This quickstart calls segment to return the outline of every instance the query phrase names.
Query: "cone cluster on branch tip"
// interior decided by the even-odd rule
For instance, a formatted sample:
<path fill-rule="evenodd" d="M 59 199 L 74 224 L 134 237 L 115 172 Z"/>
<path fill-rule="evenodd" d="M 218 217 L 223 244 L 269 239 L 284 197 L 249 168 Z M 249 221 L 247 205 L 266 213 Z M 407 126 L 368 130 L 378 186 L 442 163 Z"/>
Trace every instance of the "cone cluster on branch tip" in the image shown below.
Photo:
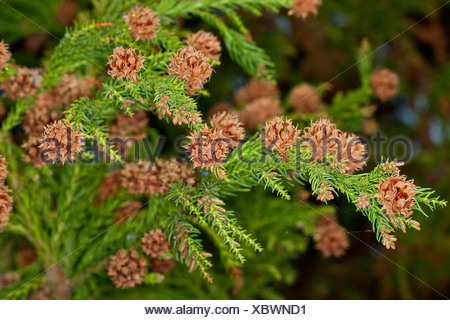
<path fill-rule="evenodd" d="M 208 82 L 211 77 L 213 70 L 212 65 L 208 63 L 207 58 L 203 52 L 198 50 L 191 46 L 187 46 L 180 49 L 173 55 L 167 68 L 169 76 L 176 76 L 178 80 L 186 82 L 186 93 L 191 96 L 197 95 L 199 90 L 203 89 L 204 85 Z"/>
<path fill-rule="evenodd" d="M 75 161 L 75 156 L 78 152 L 82 151 L 85 144 L 84 139 L 84 134 L 77 129 L 73 129 L 73 123 L 69 123 L 65 124 L 61 121 L 55 122 L 46 126 L 42 137 L 43 137 L 42 143 L 39 147 L 45 152 L 45 156 L 47 160 L 55 162 L 59 160 L 64 164 L 66 160 Z"/>
<path fill-rule="evenodd" d="M 382 225 L 381 230 L 382 243 L 386 248 L 387 249 L 391 249 L 395 250 L 396 246 L 395 243 L 397 240 L 397 238 L 393 235 L 391 235 L 392 231 L 383 226 Z"/>
<path fill-rule="evenodd" d="M 194 110 L 189 111 L 188 112 L 184 106 L 177 107 L 176 114 L 172 112 L 169 105 L 170 99 L 168 96 L 164 96 L 161 92 L 160 97 L 160 102 L 155 105 L 151 105 L 150 110 L 156 111 L 158 118 L 161 119 L 166 115 L 171 119 L 174 125 L 189 124 L 195 125 L 203 122 L 203 121 L 199 113 Z"/>
<path fill-rule="evenodd" d="M 366 163 L 366 148 L 358 138 L 354 134 L 350 134 L 337 129 L 335 124 L 333 124 L 327 119 L 321 119 L 311 124 L 310 127 L 306 128 L 302 137 L 304 146 L 314 152 L 312 161 L 316 163 L 320 161 L 324 161 L 327 155 L 335 158 L 331 166 L 339 169 L 341 173 L 345 173 L 352 174 L 362 169 Z"/>
<path fill-rule="evenodd" d="M 147 262 L 144 258 L 140 258 L 138 252 L 133 249 L 129 251 L 122 249 L 115 255 L 110 258 L 110 262 L 108 268 L 108 274 L 111 278 L 116 287 L 121 288 L 132 288 L 136 286 L 136 284 L 141 284 L 144 279 L 147 266 Z"/>
<path fill-rule="evenodd" d="M 383 206 L 382 209 L 386 211 L 386 216 L 393 216 L 400 215 L 405 216 L 409 214 L 416 202 L 414 197 L 416 193 L 417 188 L 412 180 L 406 180 L 406 176 L 393 175 L 385 179 L 380 179 L 378 186 L 379 193 L 374 196 L 376 197 Z"/>
<path fill-rule="evenodd" d="M 7 160 L 2 156 L 0 156 L 0 233 L 5 228 L 7 224 L 10 219 L 10 213 L 12 209 L 13 203 L 13 199 L 10 194 L 12 192 L 6 185 L 6 179 L 9 173 L 7 166 Z"/>
<path fill-rule="evenodd" d="M 196 33 L 189 33 L 186 40 L 186 45 L 190 46 L 203 53 L 207 57 L 213 60 L 220 60 L 221 53 L 222 49 L 221 44 L 219 40 L 215 35 L 210 32 L 206 32 L 201 30 Z"/>
<path fill-rule="evenodd" d="M 169 190 L 169 185 L 177 182 L 181 179 L 186 185 L 195 185 L 195 171 L 184 164 L 179 163 L 176 159 L 173 158 L 168 160 L 159 159 L 153 164 L 147 161 L 142 161 L 138 163 L 127 163 L 120 171 L 120 183 L 121 187 L 125 188 L 130 195 L 142 195 L 144 194 L 150 196 L 156 194 L 168 194 Z"/>
<path fill-rule="evenodd" d="M 2 40 L 0 42 L 0 73 L 4 72 L 1 70 L 4 69 L 7 67 L 9 59 L 11 58 L 11 53 L 9 50 L 9 45 Z"/>
<path fill-rule="evenodd" d="M 326 202 L 331 200 L 334 199 L 333 190 L 334 192 L 334 187 L 328 186 L 329 185 L 328 181 L 324 181 L 318 190 L 318 194 L 317 199 L 323 202 Z"/>
<path fill-rule="evenodd" d="M 16 66 L 15 67 L 16 74 L 10 77 L 9 80 L 3 80 L 3 86 L 6 96 L 12 100 L 16 100 L 21 98 L 25 98 L 29 96 L 35 95 L 41 86 L 42 78 L 41 71 L 37 69 L 32 69 L 24 67 Z"/>
<path fill-rule="evenodd" d="M 109 66 L 108 74 L 119 79 L 125 78 L 137 84 L 140 81 L 137 74 L 142 68 L 146 69 L 143 64 L 146 58 L 135 49 L 131 47 L 127 49 L 122 47 L 118 47 L 113 50 L 113 55 L 110 56 L 107 63 Z"/>
<path fill-rule="evenodd" d="M 266 147 L 271 150 L 276 150 L 279 152 L 281 159 L 287 162 L 288 160 L 288 150 L 292 148 L 295 144 L 299 136 L 300 132 L 297 128 L 292 125 L 292 120 L 285 120 L 281 117 L 276 117 L 266 123 L 264 137 Z"/>
<path fill-rule="evenodd" d="M 389 161 L 385 161 L 381 166 L 381 167 L 383 171 L 388 173 L 391 174 L 399 175 L 400 171 L 399 167 L 404 165 L 404 163 L 403 162 Z"/>
<path fill-rule="evenodd" d="M 315 248 L 320 251 L 325 258 L 332 257 L 340 257 L 344 255 L 346 251 L 350 246 L 350 242 L 346 230 L 338 224 L 338 221 L 336 215 L 324 215 L 317 220 L 316 223 L 317 232 Z"/>
<path fill-rule="evenodd" d="M 374 70 L 370 76 L 370 83 L 371 89 L 374 95 L 384 102 L 392 98 L 398 94 L 399 78 L 397 74 L 388 69 L 384 68 L 380 68 L 375 70 Z"/>
<path fill-rule="evenodd" d="M 142 243 L 142 249 L 146 256 L 150 258 L 160 258 L 165 256 L 170 250 L 168 239 L 161 229 L 157 229 L 155 230 L 151 230 L 147 233 L 145 233 L 143 238 L 141 239 Z"/>
<path fill-rule="evenodd" d="M 194 167 L 211 168 L 217 165 L 223 164 L 223 163 L 231 149 L 231 144 L 226 139 L 221 130 L 217 130 L 213 128 L 210 128 L 206 125 L 201 131 L 193 131 L 188 138 L 190 141 L 185 147 L 190 159 L 193 163 Z"/>
<path fill-rule="evenodd" d="M 294 5 L 291 10 L 289 10 L 288 14 L 290 15 L 294 15 L 299 18 L 301 18 L 304 20 L 310 15 L 317 15 L 318 11 L 318 7 L 322 5 L 322 0 L 295 0 Z"/>
<path fill-rule="evenodd" d="M 213 115 L 210 119 L 210 123 L 212 128 L 218 131 L 221 131 L 224 137 L 229 140 L 234 148 L 238 146 L 245 137 L 245 130 L 243 126 L 242 122 L 239 121 L 239 117 L 236 113 L 228 112 L 220 112 Z"/>
<path fill-rule="evenodd" d="M 360 209 L 365 209 L 369 207 L 370 207 L 370 201 L 368 195 L 369 194 L 365 194 L 361 196 L 356 198 L 357 202 L 357 207 Z"/>
<path fill-rule="evenodd" d="M 155 12 L 148 8 L 138 5 L 137 5 L 127 14 L 123 17 L 130 31 L 130 36 L 134 38 L 137 41 L 141 39 L 148 40 L 156 37 L 160 23 L 159 17 L 157 17 Z"/>
<path fill-rule="evenodd" d="M 315 88 L 309 84 L 305 83 L 300 85 L 293 88 L 290 94 L 289 99 L 289 104 L 297 113 L 301 119 L 305 114 L 310 113 L 314 113 L 319 111 L 322 102 L 319 94 Z"/>

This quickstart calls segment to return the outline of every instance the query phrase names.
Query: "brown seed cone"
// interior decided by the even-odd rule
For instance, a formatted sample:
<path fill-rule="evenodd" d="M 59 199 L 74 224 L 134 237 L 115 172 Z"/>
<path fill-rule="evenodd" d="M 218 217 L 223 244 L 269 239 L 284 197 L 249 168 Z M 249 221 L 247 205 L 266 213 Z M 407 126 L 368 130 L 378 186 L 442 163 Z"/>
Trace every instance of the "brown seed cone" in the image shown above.
<path fill-rule="evenodd" d="M 225 101 L 221 101 L 216 103 L 208 110 L 208 116 L 211 117 L 217 113 L 227 112 L 228 111 L 232 112 L 232 106 L 229 102 Z M 450 103 L 449 104 L 450 106 Z"/>
<path fill-rule="evenodd" d="M 345 173 L 352 174 L 357 171 L 362 170 L 366 163 L 366 149 L 357 136 L 353 135 L 355 134 L 341 133 L 338 138 L 341 143 L 341 147 L 338 148 L 337 161 L 345 160 L 343 162 L 335 163 L 332 167 L 337 166 L 335 167 L 339 168 L 341 173 Z"/>
<path fill-rule="evenodd" d="M 185 164 L 180 163 L 174 158 L 167 160 L 157 159 L 156 163 L 157 169 L 157 178 L 158 184 L 154 186 L 154 190 L 151 191 L 154 193 L 169 194 L 169 185 L 176 183 L 181 179 L 185 185 L 189 186 L 193 186 L 196 182 L 194 177 L 195 175 L 195 170 Z"/>
<path fill-rule="evenodd" d="M 151 230 L 147 233 L 145 233 L 143 238 L 141 239 L 142 243 L 142 250 L 148 257 L 153 258 L 164 257 L 170 250 L 168 240 L 166 236 L 160 228 L 155 230 Z"/>
<path fill-rule="evenodd" d="M 54 88 L 42 93 L 37 96 L 33 103 L 34 108 L 37 108 L 48 111 L 52 109 L 59 108 L 63 105 L 62 97 Z"/>
<path fill-rule="evenodd" d="M 390 70 L 385 68 L 380 68 L 373 71 L 370 77 L 370 83 L 373 94 L 381 100 L 386 101 L 392 98 L 398 94 L 398 90 L 399 80 L 398 75 Z"/>
<path fill-rule="evenodd" d="M 41 136 L 45 130 L 45 126 L 46 126 L 55 121 L 61 120 L 63 116 L 62 110 L 57 110 L 55 109 L 51 110 L 44 106 L 40 104 L 27 110 L 25 114 L 25 118 L 22 123 L 22 127 L 26 133 L 32 136 Z"/>
<path fill-rule="evenodd" d="M 141 195 L 146 193 L 148 184 L 150 184 L 155 178 L 156 167 L 148 161 L 142 161 L 138 163 L 126 163 L 120 171 L 120 183 L 121 187 L 125 188 L 129 194 L 134 195 Z M 151 172 L 148 171 L 151 166 Z"/>
<path fill-rule="evenodd" d="M 116 138 L 120 138 L 124 139 L 126 138 L 141 139 L 146 136 L 144 130 L 149 122 L 149 118 L 144 110 L 139 109 L 135 111 L 132 117 L 126 114 L 120 113 L 117 115 L 110 129 L 110 139 Z"/>
<path fill-rule="evenodd" d="M 11 57 L 11 54 L 9 50 L 9 45 L 2 40 L 1 42 L 0 40 L 0 73 L 2 73 L 2 69 L 6 68 L 8 62 Z"/>
<path fill-rule="evenodd" d="M 379 192 L 375 197 L 384 206 L 381 208 L 386 210 L 386 216 L 404 215 L 402 216 L 408 215 L 413 206 L 415 205 L 416 201 L 414 197 L 416 193 L 417 188 L 412 180 L 407 181 L 405 176 L 394 175 L 385 179 L 380 179 L 378 186 Z"/>
<path fill-rule="evenodd" d="M 73 22 L 76 16 L 79 9 L 79 5 L 77 1 L 73 0 L 64 0 L 58 7 L 56 10 L 56 17 L 58 21 L 59 22 L 65 26 L 69 26 L 73 25 Z"/>
<path fill-rule="evenodd" d="M 0 184 L 3 184 L 5 181 L 9 173 L 8 168 L 8 163 L 4 157 L 0 155 Z"/>
<path fill-rule="evenodd" d="M 327 154 L 334 155 L 338 152 L 338 145 L 337 141 L 343 132 L 337 129 L 335 124 L 333 124 L 327 119 L 321 119 L 311 124 L 310 127 L 306 128 L 302 136 L 303 142 L 306 148 L 313 151 L 313 157 L 312 161 L 316 163 L 324 159 Z"/>
<path fill-rule="evenodd" d="M 62 108 L 63 106 L 68 107 L 78 99 L 82 97 L 91 97 L 93 93 L 93 90 L 98 89 L 99 83 L 97 79 L 89 76 L 83 79 L 81 79 L 71 73 L 65 74 L 61 77 L 59 85 L 49 90 L 38 95 L 33 103 L 34 107 L 26 111 L 26 116 L 22 124 L 23 129 L 31 136 L 40 136 L 44 131 L 46 125 L 63 118 Z"/>
<path fill-rule="evenodd" d="M 129 253 L 126 249 L 120 249 L 115 256 L 111 256 L 110 263 L 108 269 L 108 274 L 111 278 L 116 287 L 125 289 L 126 288 L 133 288 L 136 284 L 140 284 L 143 282 L 147 265 L 146 260 L 142 258 L 140 259 L 137 251 L 132 249 Z"/>
<path fill-rule="evenodd" d="M 305 147 L 313 152 L 311 161 L 316 163 L 325 159 L 327 154 L 337 158 L 331 165 L 332 168 L 338 168 L 341 173 L 346 173 L 351 174 L 362 169 L 366 163 L 366 148 L 362 143 L 359 138 L 352 134 L 343 132 L 336 128 L 336 125 L 332 123 L 327 119 L 321 119 L 311 124 L 310 127 L 306 128 L 302 137 L 303 143 Z"/>
<path fill-rule="evenodd" d="M 230 141 L 233 147 L 237 147 L 243 141 L 245 137 L 245 131 L 242 122 L 240 122 L 237 114 L 228 112 L 220 112 L 222 113 L 217 113 L 210 118 L 210 121 L 212 129 L 222 132 L 223 136 Z"/>
<path fill-rule="evenodd" d="M 317 231 L 318 232 L 316 240 L 315 248 L 321 252 L 323 256 L 327 258 L 332 256 L 336 257 L 340 257 L 344 255 L 346 250 L 350 247 L 350 244 L 347 233 L 342 227 L 338 225 L 337 219 L 335 215 L 326 215 L 319 218 L 316 223 Z"/>
<path fill-rule="evenodd" d="M 307 191 L 305 188 L 301 187 L 299 189 L 298 187 L 296 194 L 299 200 L 303 202 L 304 202 L 308 201 L 311 196 L 311 192 Z"/>
<path fill-rule="evenodd" d="M 35 168 L 40 168 L 44 166 L 45 166 L 45 162 L 43 162 L 40 156 L 40 151 L 39 147 L 42 142 L 42 138 L 40 138 L 36 136 L 29 136 L 28 140 L 21 145 L 21 147 L 25 149 L 28 153 L 23 155 L 23 160 L 28 163 L 32 163 Z"/>
<path fill-rule="evenodd" d="M 167 67 L 169 76 L 176 76 L 179 81 L 186 81 L 186 94 L 193 96 L 193 95 L 197 95 L 198 90 L 203 89 L 204 85 L 208 82 L 211 77 L 213 70 L 212 65 L 207 62 L 207 57 L 201 52 L 190 46 L 188 46 L 180 49 L 173 55 L 171 61 Z"/>
<path fill-rule="evenodd" d="M 289 100 L 289 104 L 297 113 L 300 118 L 304 116 L 304 114 L 309 113 L 315 113 L 320 109 L 321 105 L 321 98 L 316 89 L 309 84 L 305 83 L 298 86 L 294 87 L 290 94 Z"/>
<path fill-rule="evenodd" d="M 40 152 L 45 152 L 44 156 L 46 160 L 55 162 L 55 161 L 59 160 L 64 164 L 66 160 L 74 161 L 76 153 L 82 151 L 84 144 L 84 134 L 78 130 L 74 130 L 72 123 L 65 124 L 61 121 L 55 122 L 47 126 L 46 127 L 43 136 L 42 144 L 38 147 L 43 150 Z"/>
<path fill-rule="evenodd" d="M 112 197 L 116 195 L 120 188 L 121 178 L 120 171 L 118 170 L 114 170 L 116 171 L 112 171 L 109 175 L 102 179 L 102 181 L 100 187 L 100 191 L 96 199 L 95 200 L 95 205 L 99 205 L 105 200 L 110 197 Z"/>
<path fill-rule="evenodd" d="M 287 13 L 290 15 L 295 15 L 296 17 L 301 18 L 305 20 L 310 14 L 317 15 L 318 11 L 318 7 L 322 5 L 322 0 L 295 0 L 294 5 L 294 7 Z"/>
<path fill-rule="evenodd" d="M 20 249 L 15 258 L 15 263 L 20 267 L 24 267 L 30 265 L 37 260 L 37 256 L 36 251 L 30 248 L 25 247 Z"/>
<path fill-rule="evenodd" d="M 5 118 L 8 112 L 5 107 L 2 101 L 0 101 L 0 122 Z"/>
<path fill-rule="evenodd" d="M 297 128 L 292 125 L 292 120 L 285 120 L 281 117 L 276 117 L 266 123 L 265 132 L 264 138 L 266 147 L 271 150 L 276 150 L 280 153 L 280 157 L 287 162 L 288 160 L 288 150 L 292 148 L 296 142 L 300 132 Z"/>
<path fill-rule="evenodd" d="M 168 274 L 173 268 L 175 264 L 175 260 L 172 258 L 165 258 L 161 259 L 157 258 L 154 258 L 150 259 L 150 269 L 154 272 L 160 273 L 163 274 Z"/>
<path fill-rule="evenodd" d="M 12 192 L 8 187 L 4 185 L 0 185 L 0 233 L 4 227 L 5 228 L 10 218 L 10 213 L 12 209 L 13 205 L 13 198 L 8 194 Z"/>
<path fill-rule="evenodd" d="M 203 52 L 205 56 L 214 60 L 220 60 L 221 53 L 222 49 L 221 44 L 218 38 L 214 34 L 201 30 L 194 34 L 192 33 L 188 34 L 186 42 L 187 45 L 192 47 L 199 51 Z"/>
<path fill-rule="evenodd" d="M 24 98 L 31 95 L 35 95 L 38 89 L 41 87 L 42 77 L 40 73 L 37 69 L 31 69 L 24 67 L 16 66 L 16 75 L 10 77 L 9 80 L 4 80 L 3 85 L 5 92 L 5 96 L 13 100 L 16 100 L 20 98 Z"/>
<path fill-rule="evenodd" d="M 195 131 L 188 137 L 191 142 L 184 147 L 189 155 L 190 158 L 194 165 L 194 167 L 211 168 L 215 165 L 222 164 L 226 158 L 230 150 L 231 144 L 226 142 L 222 132 L 209 129 L 206 125 L 202 131 Z"/>
<path fill-rule="evenodd" d="M 156 37 L 160 23 L 159 17 L 157 17 L 155 12 L 148 8 L 137 5 L 127 14 L 123 17 L 130 31 L 130 35 L 137 41 L 141 39 L 148 40 Z"/>
<path fill-rule="evenodd" d="M 283 109 L 281 108 L 279 99 L 271 97 L 265 97 L 253 101 L 245 106 L 241 111 L 239 115 L 239 119 L 243 122 L 246 128 L 251 131 L 255 131 L 268 120 L 273 117 L 283 115 Z"/>
<path fill-rule="evenodd" d="M 136 201 L 132 201 L 124 206 L 120 208 L 115 209 L 114 211 L 115 215 L 116 213 L 115 220 L 121 224 L 126 223 L 127 219 L 136 217 L 140 209 L 142 209 L 143 205 L 144 205 L 141 201 L 135 200 Z"/>
<path fill-rule="evenodd" d="M 246 103 L 250 103 L 256 100 L 263 98 L 279 98 L 279 92 L 277 86 L 271 82 L 266 80 L 251 79 L 248 84 L 240 88 L 236 91 L 234 95 L 234 99 L 237 104 Z"/>
<path fill-rule="evenodd" d="M 101 82 L 93 76 L 88 76 L 84 78 L 79 78 L 74 74 L 70 73 L 66 73 L 61 77 L 59 85 L 53 89 L 55 95 L 60 97 L 61 101 L 64 106 L 69 106 L 77 100 L 82 97 L 93 97 L 93 91 L 101 88 Z"/>
<path fill-rule="evenodd" d="M 379 126 L 376 120 L 372 119 L 366 119 L 362 121 L 363 130 L 363 134 L 366 136 L 374 136 L 377 131 L 379 127 Z"/>
<path fill-rule="evenodd" d="M 50 35 L 44 32 L 32 32 L 34 33 L 27 34 L 24 39 L 23 42 L 23 47 L 26 52 L 30 55 L 32 56 L 36 56 L 41 53 L 43 52 L 43 51 L 47 46 L 50 40 Z"/>
<path fill-rule="evenodd" d="M 21 276 L 18 274 L 14 272 L 7 272 L 3 274 L 0 274 L 0 290 L 13 284 L 21 280 Z"/>
<path fill-rule="evenodd" d="M 175 159 L 165 160 L 158 159 L 154 165 L 149 162 L 131 163 L 126 164 L 120 171 L 121 177 L 121 186 L 126 189 L 131 195 L 140 195 L 145 194 L 149 196 L 153 195 L 157 193 L 162 194 L 168 194 L 169 190 L 169 185 L 177 182 L 181 179 L 186 185 L 194 185 L 195 181 L 194 177 L 195 171 L 183 164 L 178 163 Z M 151 166 L 151 170 L 149 173 L 148 171 Z"/>
<path fill-rule="evenodd" d="M 122 47 L 118 47 L 114 49 L 113 54 L 109 58 L 108 65 L 110 66 L 110 70 L 108 70 L 108 74 L 119 79 L 126 78 L 130 80 L 135 83 L 139 82 L 137 75 L 141 68 L 145 68 L 143 64 L 145 57 L 139 53 L 141 52 L 136 53 L 136 49 L 132 48 L 125 49 Z"/>

